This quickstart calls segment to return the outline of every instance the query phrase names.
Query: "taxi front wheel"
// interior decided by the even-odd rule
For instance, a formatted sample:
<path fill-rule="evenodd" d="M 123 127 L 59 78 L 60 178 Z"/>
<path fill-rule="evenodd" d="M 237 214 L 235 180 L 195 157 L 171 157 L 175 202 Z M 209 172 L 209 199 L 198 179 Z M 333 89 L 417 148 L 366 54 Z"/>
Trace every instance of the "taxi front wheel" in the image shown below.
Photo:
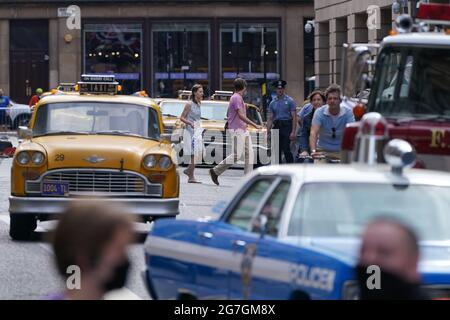
<path fill-rule="evenodd" d="M 33 233 L 36 228 L 37 224 L 36 218 L 32 215 L 19 214 L 15 214 L 11 213 L 10 216 L 10 229 L 9 233 L 11 238 L 14 240 L 20 240 L 24 241 L 30 239 Z"/>

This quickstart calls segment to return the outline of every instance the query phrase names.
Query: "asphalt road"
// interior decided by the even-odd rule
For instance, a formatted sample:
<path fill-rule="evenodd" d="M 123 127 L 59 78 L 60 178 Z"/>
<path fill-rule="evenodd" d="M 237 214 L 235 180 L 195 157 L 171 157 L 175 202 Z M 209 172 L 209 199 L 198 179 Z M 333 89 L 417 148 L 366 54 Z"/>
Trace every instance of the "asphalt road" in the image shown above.
<path fill-rule="evenodd" d="M 53 255 L 51 244 L 46 241 L 45 237 L 51 229 L 55 226 L 54 222 L 38 223 L 37 236 L 35 240 L 27 242 L 13 242 L 8 235 L 9 228 L 8 199 L 10 192 L 10 175 L 11 159 L 0 159 L 0 299 L 43 299 L 49 294 L 60 292 L 63 288 L 64 283 L 58 275 L 54 266 Z M 236 169 L 230 170 L 220 177 L 221 186 L 217 186 L 212 183 L 208 174 L 208 169 L 202 168 L 197 169 L 196 173 L 197 178 L 203 184 L 188 184 L 185 174 L 180 173 L 183 168 L 179 168 L 181 179 L 180 209 L 181 209 L 180 219 L 194 219 L 208 215 L 213 217 L 218 216 L 210 210 L 219 200 L 227 200 L 232 195 L 243 175 L 243 170 Z M 126 289 L 109 294 L 108 299 L 150 299 L 140 274 L 144 267 L 143 242 L 148 225 L 141 224 L 136 226 L 136 232 L 142 235 L 140 241 L 130 246 L 129 251 L 129 256 L 132 264 Z"/>

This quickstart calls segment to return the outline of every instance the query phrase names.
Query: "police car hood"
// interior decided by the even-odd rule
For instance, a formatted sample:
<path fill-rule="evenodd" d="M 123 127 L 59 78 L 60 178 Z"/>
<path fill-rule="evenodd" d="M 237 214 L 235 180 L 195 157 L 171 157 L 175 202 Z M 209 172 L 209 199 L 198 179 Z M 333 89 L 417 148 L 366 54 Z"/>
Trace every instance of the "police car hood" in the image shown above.
<path fill-rule="evenodd" d="M 310 249 L 322 254 L 332 257 L 351 266 L 356 265 L 358 259 L 361 242 L 358 238 L 317 238 L 313 239 L 309 239 L 296 240 L 292 239 L 288 240 L 289 242 L 308 247 Z M 450 240 L 448 241 L 425 241 L 420 243 L 420 261 L 419 268 L 422 274 L 424 274 L 425 278 L 435 276 L 439 274 L 446 275 L 448 284 L 450 281 Z"/>

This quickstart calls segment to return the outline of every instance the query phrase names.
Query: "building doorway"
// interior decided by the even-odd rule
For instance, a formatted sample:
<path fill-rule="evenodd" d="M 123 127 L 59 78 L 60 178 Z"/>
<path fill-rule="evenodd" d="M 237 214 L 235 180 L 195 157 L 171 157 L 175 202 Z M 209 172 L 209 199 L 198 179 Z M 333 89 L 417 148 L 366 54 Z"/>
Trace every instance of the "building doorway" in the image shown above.
<path fill-rule="evenodd" d="M 49 57 L 48 53 L 49 41 L 49 37 L 48 20 L 10 20 L 10 96 L 14 101 L 22 103 L 27 103 L 37 88 L 41 88 L 46 92 L 49 88 Z"/>

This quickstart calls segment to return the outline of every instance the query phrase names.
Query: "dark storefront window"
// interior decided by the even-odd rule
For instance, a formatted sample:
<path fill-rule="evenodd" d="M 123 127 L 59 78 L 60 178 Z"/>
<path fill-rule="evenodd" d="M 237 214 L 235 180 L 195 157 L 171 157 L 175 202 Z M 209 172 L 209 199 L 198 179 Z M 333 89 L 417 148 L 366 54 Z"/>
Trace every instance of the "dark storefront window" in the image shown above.
<path fill-rule="evenodd" d="M 138 91 L 142 89 L 142 28 L 141 24 L 86 24 L 84 27 L 84 72 L 96 74 L 114 74 L 118 82 L 122 84 L 123 88 L 123 93 L 128 94 Z"/>
<path fill-rule="evenodd" d="M 248 95 L 246 100 L 259 106 L 263 105 L 261 94 L 261 89 L 264 82 L 269 83 L 280 78 L 280 60 L 279 27 L 277 23 L 223 23 L 220 28 L 221 54 L 221 88 L 224 90 L 231 90 L 233 81 L 237 76 L 242 77 L 248 81 L 249 86 L 248 91 Z"/>
<path fill-rule="evenodd" d="M 209 70 L 210 60 L 210 56 L 209 51 L 210 45 L 210 26 L 206 23 L 160 23 L 152 25 L 153 53 L 153 90 L 155 97 L 176 97 L 179 90 L 190 89 L 195 83 L 199 83 L 203 85 L 205 90 L 205 94 L 209 96 L 210 76 Z"/>

